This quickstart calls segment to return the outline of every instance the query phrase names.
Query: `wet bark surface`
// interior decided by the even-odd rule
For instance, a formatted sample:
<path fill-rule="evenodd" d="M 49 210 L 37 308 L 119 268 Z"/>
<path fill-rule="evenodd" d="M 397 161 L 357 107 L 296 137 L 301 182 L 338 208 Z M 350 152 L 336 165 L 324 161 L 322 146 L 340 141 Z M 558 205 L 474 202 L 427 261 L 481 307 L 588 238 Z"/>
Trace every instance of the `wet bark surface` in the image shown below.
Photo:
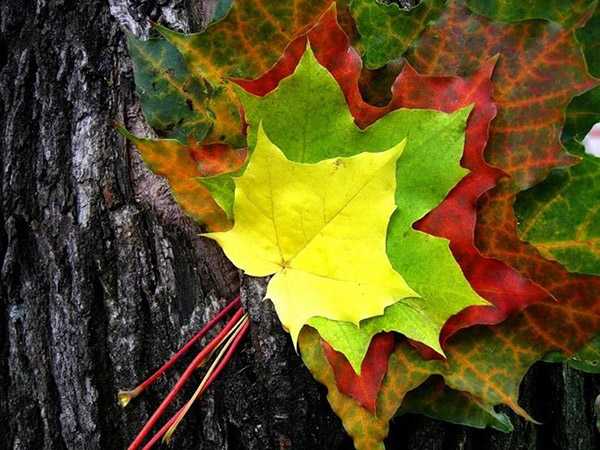
<path fill-rule="evenodd" d="M 114 132 L 113 122 L 122 122 L 136 132 L 147 133 L 135 96 L 131 68 L 124 42 L 124 28 L 139 35 L 146 34 L 148 17 L 181 30 L 197 29 L 209 3 L 168 0 L 11 0 L 0 3 L 0 217 L 0 449 L 124 449 L 184 369 L 185 363 L 124 410 L 116 404 L 116 391 L 133 386 L 160 365 L 241 288 L 243 303 L 252 318 L 251 333 L 218 382 L 193 408 L 174 437 L 173 449 L 339 449 L 352 448 L 339 421 L 328 408 L 324 389 L 312 380 L 281 328 L 270 303 L 262 301 L 265 281 L 241 277 L 213 244 L 197 236 L 200 230 L 178 211 L 163 181 L 146 171 L 135 151 Z M 600 390 L 600 380 L 564 367 L 539 364 L 530 372 L 522 389 L 522 402 L 543 425 L 538 427 L 514 418 L 516 431 L 510 435 L 449 425 L 421 417 L 403 417 L 394 422 L 388 447 L 392 449 L 489 449 L 590 450 L 598 447 L 600 440 L 593 427 L 592 402 Z M 177 407 L 192 394 L 196 378 L 180 397 Z"/>

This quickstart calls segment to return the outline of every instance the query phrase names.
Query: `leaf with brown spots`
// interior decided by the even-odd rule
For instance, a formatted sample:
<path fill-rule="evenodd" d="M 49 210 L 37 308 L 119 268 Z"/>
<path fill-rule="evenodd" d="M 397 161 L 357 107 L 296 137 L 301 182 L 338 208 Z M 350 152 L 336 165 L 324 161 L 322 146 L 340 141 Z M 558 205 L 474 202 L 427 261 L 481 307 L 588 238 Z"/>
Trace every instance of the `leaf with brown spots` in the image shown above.
<path fill-rule="evenodd" d="M 179 139 L 184 143 L 189 135 L 202 142 L 212 127 L 213 117 L 208 113 L 206 105 L 210 95 L 203 80 L 191 75 L 187 69 L 182 57 L 176 49 L 164 39 L 154 38 L 144 41 L 128 35 L 127 42 L 129 53 L 133 62 L 136 91 L 140 99 L 146 121 L 159 135 Z"/>

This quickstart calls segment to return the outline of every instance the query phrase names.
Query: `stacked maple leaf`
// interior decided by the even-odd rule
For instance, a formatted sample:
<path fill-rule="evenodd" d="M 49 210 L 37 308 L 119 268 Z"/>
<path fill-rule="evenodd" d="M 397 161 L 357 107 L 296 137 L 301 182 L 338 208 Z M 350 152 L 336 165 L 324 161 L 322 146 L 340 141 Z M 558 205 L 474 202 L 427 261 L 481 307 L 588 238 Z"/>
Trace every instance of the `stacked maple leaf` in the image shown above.
<path fill-rule="evenodd" d="M 142 140 L 127 133 L 153 171 L 168 178 L 175 198 L 186 212 L 207 227 L 207 237 L 217 240 L 233 263 L 252 276 L 272 276 L 266 293 L 316 379 L 327 386 L 329 402 L 359 449 L 382 448 L 390 418 L 399 413 L 416 412 L 457 423 L 509 431 L 512 425 L 494 407 L 502 403 L 528 419 L 529 415 L 518 404 L 518 385 L 530 366 L 540 359 L 564 360 L 581 350 L 573 365 L 595 371 L 600 318 L 600 187 L 591 177 L 600 172 L 600 162 L 582 151 L 579 142 L 600 117 L 600 88 L 592 75 L 600 76 L 600 56 L 594 46 L 598 39 L 600 15 L 596 0 L 578 0 L 547 5 L 541 0 L 521 5 L 515 0 L 424 0 L 411 11 L 372 0 L 337 1 L 221 0 L 215 9 L 214 22 L 205 32 L 188 35 L 155 26 L 162 37 L 144 41 L 129 38 L 138 89 L 148 122 L 163 138 Z"/>

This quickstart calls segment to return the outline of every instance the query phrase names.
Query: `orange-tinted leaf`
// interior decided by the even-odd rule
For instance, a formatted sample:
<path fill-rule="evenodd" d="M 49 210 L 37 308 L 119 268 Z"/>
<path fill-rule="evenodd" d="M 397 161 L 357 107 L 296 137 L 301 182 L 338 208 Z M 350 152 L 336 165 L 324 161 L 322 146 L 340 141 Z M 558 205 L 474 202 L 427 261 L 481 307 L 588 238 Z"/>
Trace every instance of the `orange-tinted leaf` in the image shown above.
<path fill-rule="evenodd" d="M 343 393 L 352 397 L 362 406 L 374 414 L 376 413 L 376 403 L 379 391 L 388 366 L 388 359 L 395 346 L 395 338 L 393 333 L 383 333 L 373 337 L 366 355 L 362 363 L 361 374 L 357 375 L 343 354 L 335 350 L 326 342 L 322 341 L 324 351 L 328 361 L 334 372 L 338 388 Z"/>
<path fill-rule="evenodd" d="M 247 153 L 246 149 L 234 150 L 230 146 L 223 144 L 201 144 L 193 140 L 189 140 L 187 149 L 194 162 L 199 175 L 196 176 L 208 177 L 225 173 L 235 172 L 242 166 L 246 159 Z"/>
<path fill-rule="evenodd" d="M 316 380 L 326 386 L 328 391 L 327 398 L 332 408 L 341 420 L 346 431 L 352 437 L 356 450 L 385 450 L 383 442 L 389 431 L 389 422 L 402 402 L 405 393 L 420 385 L 429 375 L 428 371 L 413 370 L 409 372 L 402 372 L 403 362 L 393 355 L 389 358 L 388 373 L 384 379 L 378 400 L 375 416 L 361 406 L 353 399 L 341 393 L 337 388 L 334 373 L 325 356 L 319 335 L 315 330 L 309 327 L 304 327 L 299 338 L 299 346 L 302 358 Z"/>
<path fill-rule="evenodd" d="M 561 28 L 556 24 L 543 21 L 530 21 L 514 24 L 496 23 L 470 12 L 460 1 L 451 0 L 442 14 L 421 36 L 408 55 L 409 61 L 419 72 L 430 75 L 469 74 L 474 72 L 491 57 L 500 55 L 493 77 L 494 90 L 493 97 L 498 107 L 498 113 L 492 128 L 486 155 L 489 161 L 512 176 L 514 188 L 523 189 L 543 179 L 552 167 L 573 163 L 577 160 L 563 152 L 559 139 L 564 119 L 564 110 L 572 97 L 594 86 L 572 32 Z"/>
<path fill-rule="evenodd" d="M 208 229 L 217 231 L 229 228 L 231 224 L 224 211 L 217 205 L 208 191 L 198 178 L 236 170 L 244 163 L 246 156 L 246 150 L 234 150 L 230 146 L 218 144 L 212 145 L 202 145 L 191 139 L 187 146 L 176 140 L 164 139 L 155 140 L 139 138 L 120 127 L 120 132 L 134 143 L 145 162 L 154 173 L 166 177 L 168 181 L 175 199 L 186 213 L 195 220 L 206 225 Z"/>

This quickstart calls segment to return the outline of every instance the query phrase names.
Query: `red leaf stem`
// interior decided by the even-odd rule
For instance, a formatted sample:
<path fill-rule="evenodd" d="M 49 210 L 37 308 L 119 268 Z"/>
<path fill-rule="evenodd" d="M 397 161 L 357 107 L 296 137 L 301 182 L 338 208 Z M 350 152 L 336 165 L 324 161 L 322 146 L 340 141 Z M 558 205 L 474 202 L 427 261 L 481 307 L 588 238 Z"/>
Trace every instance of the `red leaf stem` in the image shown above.
<path fill-rule="evenodd" d="M 142 429 L 127 450 L 134 450 L 138 448 L 150 431 L 166 410 L 175 397 L 201 363 L 209 356 L 241 319 L 244 314 L 243 309 L 239 308 L 216 337 L 203 348 L 188 366 L 176 384 Z"/>
<path fill-rule="evenodd" d="M 200 384 L 175 421 L 167 431 L 162 441 L 168 442 L 180 422 L 196 399 L 204 393 L 227 364 L 235 352 L 241 341 L 247 332 L 249 325 L 248 315 L 244 315 L 241 327 L 230 336 L 204 377 Z"/>
<path fill-rule="evenodd" d="M 242 340 L 247 333 L 250 323 L 246 322 L 242 327 L 225 355 L 218 365 L 209 376 L 202 388 L 197 390 L 191 400 L 192 401 L 197 397 L 204 393 L 220 373 L 231 358 Z M 142 450 L 150 450 L 168 431 L 179 419 L 181 414 L 185 414 L 186 411 L 190 402 L 188 402 L 183 406 L 162 426 L 158 432 L 154 434 L 148 443 L 144 446 Z"/>
<path fill-rule="evenodd" d="M 130 400 L 138 396 L 154 383 L 157 379 L 173 366 L 176 362 L 188 352 L 194 344 L 202 338 L 221 320 L 233 309 L 240 307 L 240 298 L 239 295 L 231 301 L 221 310 L 201 329 L 176 353 L 161 367 L 152 375 L 134 389 L 129 391 L 120 391 L 118 394 L 119 403 L 124 407 L 128 404 Z"/>

